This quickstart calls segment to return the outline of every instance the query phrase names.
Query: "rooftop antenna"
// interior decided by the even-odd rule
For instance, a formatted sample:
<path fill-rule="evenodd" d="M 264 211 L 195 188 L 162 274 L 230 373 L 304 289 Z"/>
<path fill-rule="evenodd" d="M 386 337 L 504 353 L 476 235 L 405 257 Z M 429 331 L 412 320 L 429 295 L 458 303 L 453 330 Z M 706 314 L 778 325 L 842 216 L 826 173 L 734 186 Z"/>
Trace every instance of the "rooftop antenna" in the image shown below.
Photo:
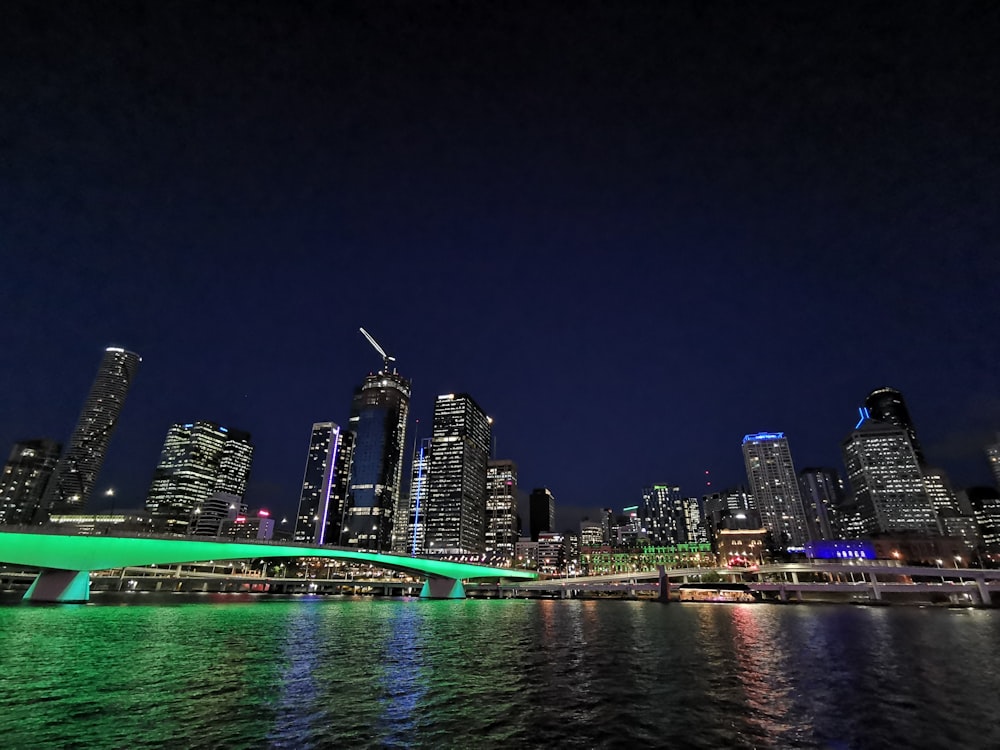
<path fill-rule="evenodd" d="M 373 347 L 383 358 L 384 371 L 389 374 L 389 363 L 395 361 L 395 357 L 388 354 L 386 352 L 370 334 L 362 327 L 359 330 Z"/>

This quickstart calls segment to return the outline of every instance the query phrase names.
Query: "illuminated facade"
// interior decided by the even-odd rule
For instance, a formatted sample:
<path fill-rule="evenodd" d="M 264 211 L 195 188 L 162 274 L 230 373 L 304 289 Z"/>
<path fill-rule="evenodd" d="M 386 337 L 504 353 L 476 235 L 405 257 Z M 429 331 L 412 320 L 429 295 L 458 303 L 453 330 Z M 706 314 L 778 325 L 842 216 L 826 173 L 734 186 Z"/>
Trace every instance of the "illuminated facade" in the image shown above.
<path fill-rule="evenodd" d="M 567 562 L 567 541 L 562 534 L 551 532 L 541 532 L 537 541 L 537 568 L 540 572 L 553 574 L 564 572 Z"/>
<path fill-rule="evenodd" d="M 487 465 L 491 441 L 491 421 L 475 401 L 466 394 L 446 394 L 438 397 L 435 403 L 425 529 L 427 554 L 479 554 L 485 551 L 486 491 Z"/>
<path fill-rule="evenodd" d="M 759 433 L 746 435 L 743 439 L 742 446 L 748 480 L 763 525 L 770 533 L 776 548 L 801 547 L 810 539 L 806 515 L 788 441 L 783 433 Z"/>
<path fill-rule="evenodd" d="M 529 527 L 532 540 L 537 541 L 540 533 L 553 532 L 555 523 L 555 498 L 548 488 L 543 487 L 533 489 L 529 497 Z"/>
<path fill-rule="evenodd" d="M 44 439 L 16 442 L 0 475 L 0 524 L 28 524 L 41 520 L 39 510 L 43 508 L 43 500 L 46 487 L 54 472 L 62 446 L 55 441 Z"/>
<path fill-rule="evenodd" d="M 104 461 L 109 441 L 116 428 L 131 383 L 141 361 L 139 355 L 117 347 L 108 347 L 104 352 L 97 375 L 84 405 L 65 454 L 59 462 L 47 486 L 43 502 L 44 507 L 56 512 L 82 510 L 86 505 Z"/>
<path fill-rule="evenodd" d="M 640 527 L 639 532 L 645 535 L 653 546 L 666 546 L 688 541 L 686 537 L 683 502 L 680 493 L 680 487 L 661 484 L 644 489 L 642 495 L 642 502 L 638 510 Z"/>
<path fill-rule="evenodd" d="M 342 545 L 374 552 L 390 551 L 392 542 L 393 517 L 400 498 L 411 383 L 386 367 L 383 371 L 368 376 L 353 398 L 350 430 L 355 434 L 353 465 L 349 487 L 349 498 L 342 536 Z"/>
<path fill-rule="evenodd" d="M 882 387 L 873 391 L 866 397 L 862 420 L 866 417 L 878 422 L 883 422 L 905 430 L 914 452 L 915 457 L 920 465 L 925 464 L 924 454 L 917 438 L 916 430 L 901 392 L 892 387 Z"/>
<path fill-rule="evenodd" d="M 414 555 L 423 554 L 425 550 L 425 524 L 424 517 L 426 510 L 432 438 L 422 438 L 415 445 L 411 468 L 409 495 L 405 504 L 404 525 L 402 532 L 394 532 L 393 551 L 397 554 L 409 554 Z"/>
<path fill-rule="evenodd" d="M 343 430 L 333 422 L 315 423 L 312 428 L 300 499 L 293 538 L 297 542 L 321 545 L 326 544 L 339 545 L 353 454 L 353 433 Z"/>
<path fill-rule="evenodd" d="M 906 429 L 888 423 L 868 420 L 863 422 L 843 441 L 842 450 L 848 481 L 852 489 L 863 534 L 902 532 L 906 531 L 933 534 L 940 534 L 936 511 L 930 501 L 918 461 Z"/>
<path fill-rule="evenodd" d="M 515 462 L 508 460 L 489 460 L 487 467 L 487 508 L 485 549 L 488 554 L 492 554 L 495 562 L 504 561 L 513 562 L 518 535 L 517 512 L 517 468 Z"/>
<path fill-rule="evenodd" d="M 146 508 L 156 524 L 170 533 L 187 534 L 191 529 L 191 524 L 201 512 L 202 505 L 215 493 L 222 493 L 242 500 L 250 473 L 254 450 L 249 433 L 225 427 L 213 422 L 200 421 L 174 425 L 169 428 L 146 500 Z"/>

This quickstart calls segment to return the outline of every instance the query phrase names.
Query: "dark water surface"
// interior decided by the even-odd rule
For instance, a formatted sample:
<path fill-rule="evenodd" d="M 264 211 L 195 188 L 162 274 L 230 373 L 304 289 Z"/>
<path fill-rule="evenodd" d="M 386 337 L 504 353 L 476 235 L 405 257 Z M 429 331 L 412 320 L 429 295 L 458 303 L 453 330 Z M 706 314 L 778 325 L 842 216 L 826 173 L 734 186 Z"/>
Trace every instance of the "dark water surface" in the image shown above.
<path fill-rule="evenodd" d="M 500 600 L 430 601 L 363 598 L 170 605 L 0 606 L 0 746 L 7 748 L 60 747 L 99 748 L 174 747 L 225 748 L 536 747 L 645 747 L 1000 748 L 1000 611 L 810 606 L 679 604 L 615 601 Z"/>

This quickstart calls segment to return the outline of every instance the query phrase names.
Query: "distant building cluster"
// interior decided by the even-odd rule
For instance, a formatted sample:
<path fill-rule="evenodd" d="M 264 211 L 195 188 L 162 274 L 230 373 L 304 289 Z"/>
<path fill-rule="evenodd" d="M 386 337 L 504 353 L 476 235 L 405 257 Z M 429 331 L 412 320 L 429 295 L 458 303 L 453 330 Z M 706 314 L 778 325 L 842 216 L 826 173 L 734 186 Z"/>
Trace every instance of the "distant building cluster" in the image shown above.
<path fill-rule="evenodd" d="M 638 503 L 583 520 L 577 529 L 556 529 L 556 497 L 547 486 L 522 492 L 515 461 L 493 457 L 493 421 L 469 393 L 437 395 L 430 433 L 406 439 L 412 384 L 391 365 L 395 360 L 362 330 L 384 360 L 381 369 L 366 376 L 355 392 L 347 422 L 319 421 L 311 425 L 295 523 L 277 526 L 267 509 L 249 513 L 244 498 L 255 452 L 250 433 L 211 421 L 179 422 L 169 426 L 142 510 L 86 515 L 104 457 L 141 358 L 119 347 L 107 347 L 66 450 L 52 439 L 25 439 L 14 444 L 0 478 L 0 525 L 58 524 L 85 532 L 100 523 L 131 531 L 253 539 L 284 538 L 305 544 L 349 547 L 364 551 L 440 557 L 530 568 L 553 574 L 592 574 L 648 570 L 650 566 L 753 565 L 794 555 L 851 559 L 877 556 L 951 567 L 1000 564 L 1000 440 L 984 449 L 997 486 L 954 489 L 944 471 L 928 463 L 902 394 L 894 388 L 878 388 L 866 396 L 857 423 L 840 444 L 845 475 L 832 466 L 796 469 L 788 436 L 780 432 L 750 433 L 741 440 L 747 485 L 694 496 L 669 483 L 650 484 L 637 494 Z M 529 526 L 523 530 L 517 506 L 526 497 Z"/>

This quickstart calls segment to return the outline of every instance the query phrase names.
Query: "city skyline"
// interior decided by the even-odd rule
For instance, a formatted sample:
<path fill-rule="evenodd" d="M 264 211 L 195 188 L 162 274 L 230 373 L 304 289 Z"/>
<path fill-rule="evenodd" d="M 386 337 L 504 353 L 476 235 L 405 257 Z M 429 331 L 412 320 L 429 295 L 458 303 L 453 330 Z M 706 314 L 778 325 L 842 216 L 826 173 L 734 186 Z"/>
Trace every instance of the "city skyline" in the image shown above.
<path fill-rule="evenodd" d="M 93 500 L 114 486 L 117 506 L 139 506 L 167 426 L 182 419 L 209 419 L 253 432 L 257 450 L 246 501 L 294 515 L 302 480 L 303 436 L 318 421 L 347 425 L 350 393 L 379 364 L 356 329 L 364 324 L 397 355 L 413 385 L 412 410 L 426 438 L 436 394 L 471 392 L 495 419 L 496 456 L 516 460 L 522 487 L 550 486 L 559 499 L 558 526 L 601 508 L 637 504 L 643 487 L 666 480 L 690 496 L 726 487 L 745 483 L 737 445 L 745 433 L 781 430 L 792 442 L 797 466 L 842 466 L 839 449 L 868 393 L 885 385 L 902 391 L 929 465 L 945 467 L 956 486 L 991 483 L 983 451 L 1000 427 L 999 350 L 990 323 L 1000 315 L 997 217 L 991 196 L 1000 178 L 1000 111 L 987 96 L 1000 72 L 991 17 L 942 9 L 920 13 L 870 7 L 861 25 L 851 9 L 590 4 L 581 13 L 555 6 L 519 8 L 381 6 L 378 13 L 348 2 L 305 11 L 291 6 L 244 14 L 156 6 L 132 15 L 84 4 L 55 13 L 5 5 L 0 37 L 11 63 L 0 72 L 6 169 L 0 187 L 5 272 L 0 279 L 0 309 L 5 335 L 0 371 L 10 401 L 0 418 L 0 446 L 40 437 L 66 443 L 92 378 L 94 351 L 116 341 L 144 356 Z"/>

